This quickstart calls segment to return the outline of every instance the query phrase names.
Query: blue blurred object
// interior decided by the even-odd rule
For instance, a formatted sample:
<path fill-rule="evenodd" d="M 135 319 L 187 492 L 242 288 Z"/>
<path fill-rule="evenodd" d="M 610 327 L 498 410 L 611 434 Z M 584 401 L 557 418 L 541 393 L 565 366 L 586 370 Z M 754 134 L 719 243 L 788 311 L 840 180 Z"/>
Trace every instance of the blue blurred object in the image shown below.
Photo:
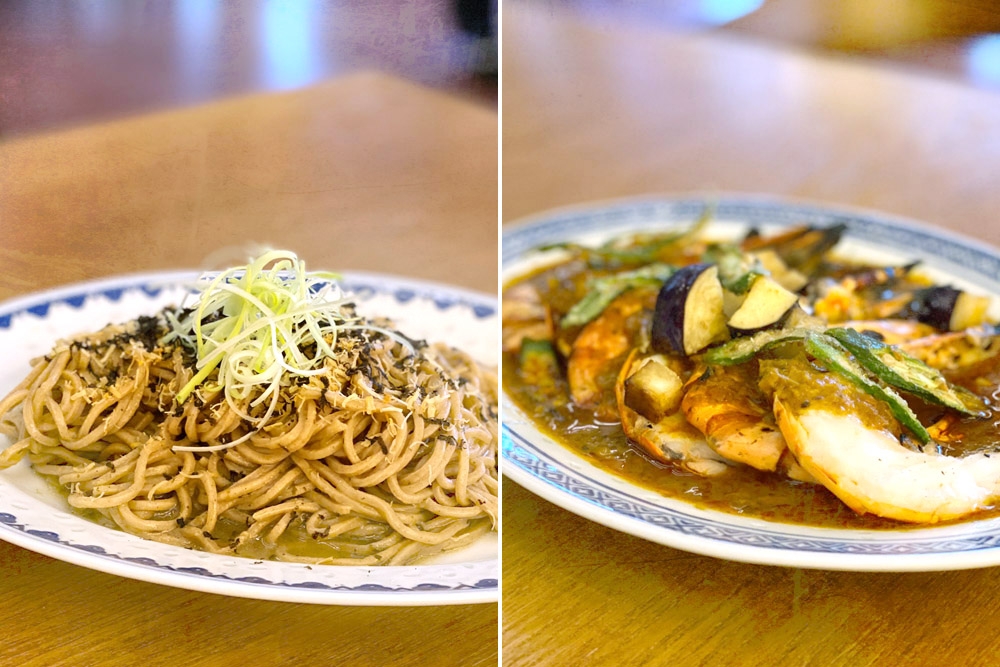
<path fill-rule="evenodd" d="M 764 0 L 703 0 L 699 4 L 701 19 L 707 23 L 717 25 L 728 23 L 754 12 L 764 4 Z"/>
<path fill-rule="evenodd" d="M 1000 87 L 1000 34 L 988 34 L 971 40 L 967 57 L 968 74 L 973 81 L 981 86 Z"/>

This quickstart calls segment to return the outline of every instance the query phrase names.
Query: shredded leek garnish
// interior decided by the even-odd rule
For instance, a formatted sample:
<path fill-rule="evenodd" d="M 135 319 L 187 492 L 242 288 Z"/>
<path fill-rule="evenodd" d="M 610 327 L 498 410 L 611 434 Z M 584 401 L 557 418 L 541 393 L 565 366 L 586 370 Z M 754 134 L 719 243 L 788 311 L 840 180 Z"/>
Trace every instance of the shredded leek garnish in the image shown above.
<path fill-rule="evenodd" d="M 195 352 L 197 372 L 174 398 L 181 405 L 197 390 L 209 396 L 221 391 L 232 409 L 258 430 L 269 421 L 278 403 L 281 388 L 290 384 L 292 376 L 307 377 L 324 373 L 324 359 L 333 357 L 339 333 L 354 329 L 365 329 L 378 332 L 396 340 L 413 353 L 411 342 L 398 333 L 375 325 L 353 314 L 352 302 L 335 281 L 339 276 L 326 272 L 307 272 L 304 263 L 294 252 L 272 249 L 251 260 L 248 265 L 201 276 L 196 305 L 166 316 L 169 331 L 160 342 L 177 341 Z M 232 442 L 212 447 L 174 447 L 180 451 L 202 451 L 231 447 L 251 437 L 255 430 Z M 250 398 L 250 408 L 269 402 L 265 415 L 256 418 L 243 407 Z M 207 381 L 217 369 L 217 376 L 212 382 Z"/>

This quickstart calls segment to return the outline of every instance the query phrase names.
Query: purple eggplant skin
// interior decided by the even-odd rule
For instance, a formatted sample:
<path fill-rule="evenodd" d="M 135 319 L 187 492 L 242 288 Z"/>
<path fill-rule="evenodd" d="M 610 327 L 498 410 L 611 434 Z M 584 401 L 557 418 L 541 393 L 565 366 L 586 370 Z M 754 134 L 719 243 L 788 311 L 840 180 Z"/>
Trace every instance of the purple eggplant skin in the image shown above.
<path fill-rule="evenodd" d="M 949 286 L 936 286 L 920 290 L 914 294 L 914 298 L 896 317 L 915 320 L 935 327 L 942 331 L 948 331 L 950 327 L 950 321 L 961 291 Z"/>
<path fill-rule="evenodd" d="M 669 278 L 660 289 L 655 307 L 651 331 L 651 344 L 654 351 L 662 353 L 673 353 L 684 355 L 683 328 L 686 298 L 697 277 L 710 266 L 706 262 L 687 266 L 680 269 Z"/>
<path fill-rule="evenodd" d="M 683 267 L 676 272 L 665 282 L 658 295 L 651 328 L 651 344 L 654 351 L 664 353 L 673 353 L 686 356 L 692 352 L 686 349 L 685 332 L 685 319 L 691 315 L 688 302 L 693 287 L 705 271 L 714 267 L 710 263 L 700 263 Z"/>

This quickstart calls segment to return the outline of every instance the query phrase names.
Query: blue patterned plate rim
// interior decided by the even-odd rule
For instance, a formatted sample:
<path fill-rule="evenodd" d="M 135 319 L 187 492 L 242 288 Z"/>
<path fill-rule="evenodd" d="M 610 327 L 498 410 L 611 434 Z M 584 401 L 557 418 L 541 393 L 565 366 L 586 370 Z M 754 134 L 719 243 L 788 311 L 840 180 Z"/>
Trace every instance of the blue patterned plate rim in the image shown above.
<path fill-rule="evenodd" d="M 126 289 L 146 289 L 150 291 L 170 287 L 184 286 L 193 282 L 201 273 L 194 270 L 132 273 L 90 280 L 27 293 L 0 302 L 0 316 L 14 314 L 45 303 L 59 302 Z M 409 294 L 423 299 L 440 300 L 445 307 L 463 306 L 477 310 L 477 316 L 484 308 L 489 316 L 497 312 L 497 299 L 495 295 L 433 281 L 360 271 L 343 271 L 340 283 L 346 290 L 355 292 L 376 288 L 383 293 L 401 293 L 404 301 Z"/>
<path fill-rule="evenodd" d="M 115 575 L 192 590 L 256 599 L 321 604 L 377 606 L 413 606 L 494 603 L 499 600 L 499 560 L 493 545 L 480 548 L 474 560 L 453 559 L 443 563 L 375 568 L 321 566 L 253 561 L 249 559 L 198 554 L 198 562 L 189 562 L 190 551 L 146 541 L 94 524 L 67 511 L 32 505 L 29 521 L 19 508 L 32 499 L 11 501 L 7 494 L 21 490 L 8 487 L 0 470 L 0 539 L 60 560 Z M 146 299 L 153 305 L 163 292 L 180 292 L 198 276 L 197 271 L 169 271 L 108 277 L 26 294 L 0 303 L 0 335 L 7 334 L 27 319 L 43 323 L 53 307 L 88 308 L 97 300 L 116 301 L 124 297 Z M 494 329 L 498 307 L 496 296 L 430 281 L 359 271 L 344 271 L 339 282 L 362 302 L 375 296 L 391 298 L 395 304 L 446 314 L 467 326 Z M 73 525 L 73 530 L 54 528 L 35 518 L 39 509 L 51 516 L 58 516 L 62 526 Z M 110 533 L 110 543 L 93 537 Z M 79 526 L 84 526 L 86 537 L 80 538 Z M 135 544 L 142 546 L 143 554 L 133 550 Z M 76 331 L 60 331 L 59 335 L 70 335 Z"/>
<path fill-rule="evenodd" d="M 535 494 L 578 515 L 614 529 L 675 548 L 725 559 L 764 564 L 837 570 L 878 571 L 929 571 L 982 567 L 1000 564 L 1000 518 L 944 526 L 881 531 L 836 530 L 771 522 L 701 508 L 645 490 L 600 469 L 540 432 L 506 395 L 502 398 L 502 473 Z M 784 227 L 795 224 L 846 224 L 845 241 L 874 252 L 903 253 L 908 257 L 923 259 L 928 267 L 958 280 L 974 281 L 987 292 L 1000 295 L 1000 254 L 983 243 L 915 221 L 866 210 L 758 195 L 713 194 L 674 196 L 653 196 L 580 205 L 548 211 L 504 226 L 502 270 L 505 283 L 535 264 L 538 245 L 597 235 L 604 236 L 691 223 L 711 201 L 719 225 Z"/>

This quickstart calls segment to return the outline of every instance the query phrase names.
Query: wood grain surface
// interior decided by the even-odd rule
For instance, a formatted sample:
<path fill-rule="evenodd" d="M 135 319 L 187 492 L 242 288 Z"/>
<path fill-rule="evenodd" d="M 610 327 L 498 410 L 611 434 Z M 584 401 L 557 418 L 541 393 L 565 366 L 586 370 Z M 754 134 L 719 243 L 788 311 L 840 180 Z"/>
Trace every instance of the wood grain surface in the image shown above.
<path fill-rule="evenodd" d="M 508 221 L 555 206 L 636 194 L 717 190 L 772 193 L 881 210 L 971 234 L 995 245 L 1000 244 L 1000 189 L 995 187 L 1000 173 L 1000 94 L 879 67 L 842 57 L 821 57 L 720 33 L 672 34 L 656 30 L 575 21 L 574 16 L 516 0 L 505 4 L 503 64 L 503 217 Z"/>
<path fill-rule="evenodd" d="M 365 270 L 446 282 L 489 293 L 497 290 L 497 115 L 490 110 L 380 74 L 364 73 L 290 93 L 256 96 L 0 143 L 0 299 L 74 281 L 130 272 L 199 267 L 210 254 L 226 247 L 244 255 L 249 243 L 263 243 L 296 250 L 313 268 Z M 498 605 L 410 608 L 358 608 L 303 605 L 228 598 L 122 579 L 64 563 L 0 542 L 0 622 L 5 632 L 0 647 L 1 665 L 220 665 L 387 664 L 496 665 Z"/>
<path fill-rule="evenodd" d="M 1000 95 L 840 57 L 826 57 L 770 46 L 719 31 L 683 34 L 581 19 L 549 4 L 507 0 L 503 20 L 503 219 L 509 221 L 559 206 L 634 195 L 697 192 L 754 192 L 871 209 L 908 217 L 997 246 L 1000 240 Z M 506 481 L 504 485 L 503 657 L 505 665 L 994 665 L 1000 624 L 993 612 L 1000 568 L 935 573 L 862 573 L 818 571 L 743 564 L 694 555 L 621 534 L 573 515 Z"/>

